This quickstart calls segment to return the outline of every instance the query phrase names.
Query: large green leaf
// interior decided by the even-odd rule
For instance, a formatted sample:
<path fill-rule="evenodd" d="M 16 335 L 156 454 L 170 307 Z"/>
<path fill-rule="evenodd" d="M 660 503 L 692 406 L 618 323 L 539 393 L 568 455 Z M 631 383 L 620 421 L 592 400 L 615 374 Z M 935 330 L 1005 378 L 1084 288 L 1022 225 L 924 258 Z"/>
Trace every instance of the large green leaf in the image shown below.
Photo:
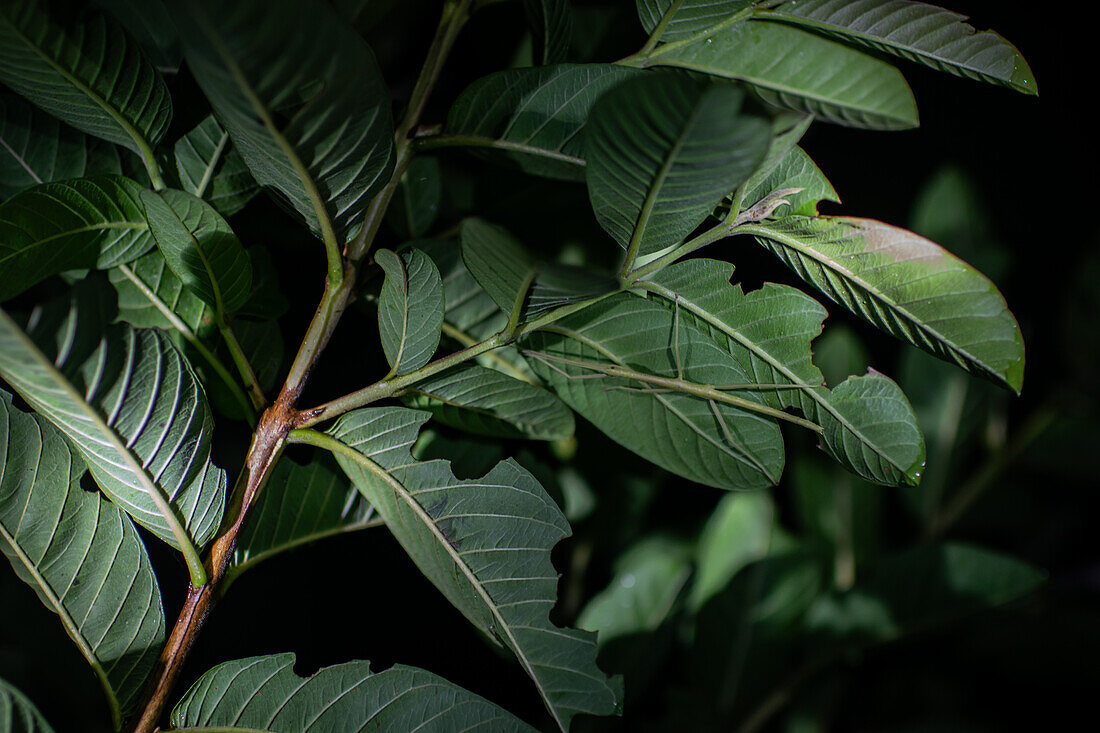
<path fill-rule="evenodd" d="M 502 438 L 525 437 L 540 440 L 557 440 L 571 436 L 574 430 L 574 415 L 555 395 L 541 388 L 488 368 L 472 364 L 464 365 L 418 383 L 406 391 L 405 402 L 412 407 L 429 411 L 440 422 L 469 432 Z"/>
<path fill-rule="evenodd" d="M 119 173 L 121 168 L 117 149 L 106 143 L 91 138 L 33 107 L 14 95 L 0 92 L 0 200 L 6 199 L 31 185 L 99 174 Z"/>
<path fill-rule="evenodd" d="M 0 80 L 50 114 L 85 132 L 131 149 L 143 157 L 147 165 L 155 165 L 151 151 L 167 128 L 172 116 L 171 99 L 163 80 L 138 47 L 114 21 L 99 13 L 67 13 L 55 6 L 49 13 L 47 0 L 8 0 L 0 5 Z"/>
<path fill-rule="evenodd" d="M 201 546 L 215 534 L 222 516 L 226 483 L 225 473 L 210 462 L 213 421 L 204 395 L 190 366 L 161 331 L 135 330 L 124 323 L 104 328 L 105 312 L 86 290 L 78 287 L 65 299 L 34 310 L 25 331 L 0 309 L 0 374 L 29 404 L 64 432 L 82 454 L 99 486 L 113 501 L 160 538 L 182 550 L 181 537 Z"/>
<path fill-rule="evenodd" d="M 630 634 L 649 634 L 655 631 L 670 614 L 691 573 L 690 550 L 685 542 L 657 535 L 643 539 L 623 553 L 615 562 L 614 574 L 608 586 L 593 596 L 580 612 L 577 621 L 578 627 L 598 633 L 601 645 L 605 645 L 613 639 Z"/>
<path fill-rule="evenodd" d="M 562 730 L 568 729 L 570 719 L 577 713 L 610 714 L 617 710 L 622 698 L 595 665 L 596 645 L 592 635 L 553 626 L 548 617 L 556 597 L 557 575 L 550 560 L 551 549 L 570 532 L 567 520 L 536 479 L 512 459 L 499 464 L 481 479 L 457 480 L 447 461 L 416 462 L 409 452 L 429 414 L 402 408 L 367 408 L 344 414 L 329 432 L 356 452 L 355 457 L 337 453 L 340 464 L 380 514 L 408 554 L 440 590 L 482 632 L 514 653 L 527 674 L 533 679 L 547 707 Z"/>
<path fill-rule="evenodd" d="M 929 4 L 907 0 L 796 0 L 759 14 L 785 21 L 855 42 L 889 54 L 902 57 L 948 73 L 1010 87 L 1028 94 L 1037 94 L 1037 86 L 1029 66 L 1013 45 L 993 31 L 978 32 L 965 22 L 966 16 Z"/>
<path fill-rule="evenodd" d="M 549 360 L 527 359 L 538 375 L 571 407 L 615 441 L 661 467 L 699 483 L 726 489 L 760 489 L 778 482 L 785 458 L 781 434 L 773 419 L 745 409 L 680 392 L 646 389 L 646 385 L 622 378 L 594 378 L 591 370 L 562 360 L 618 365 L 663 378 L 677 378 L 677 349 L 682 356 L 683 378 L 700 385 L 738 385 L 753 381 L 753 375 L 708 335 L 661 305 L 628 293 L 612 296 L 527 337 L 522 345 Z M 764 397 L 748 390 L 736 395 L 763 405 Z"/>
<path fill-rule="evenodd" d="M 745 231 L 752 234 L 803 278 L 829 297 L 888 332 L 976 374 L 990 379 L 1019 392 L 1023 381 L 1024 347 L 1019 328 L 1000 293 L 987 278 L 936 244 L 913 233 L 872 220 L 842 217 L 789 217 L 778 221 L 746 226 Z"/>
<path fill-rule="evenodd" d="M 53 733 L 53 729 L 29 699 L 15 687 L 4 680 L 0 678 L 0 730 L 4 733 Z"/>
<path fill-rule="evenodd" d="M 840 202 L 840 198 L 831 184 L 814 162 L 801 148 L 797 146 L 790 150 L 774 169 L 767 175 L 757 180 L 750 181 L 743 196 L 743 204 L 749 206 L 780 190 L 797 188 L 802 190 L 781 196 L 789 203 L 776 211 L 776 216 L 799 215 L 814 216 L 821 201 Z"/>
<path fill-rule="evenodd" d="M 741 112 L 745 94 L 741 88 L 724 82 L 707 82 L 678 72 L 662 72 L 627 81 L 604 96 L 594 108 L 587 129 L 587 181 L 591 202 L 599 223 L 632 257 L 648 255 L 678 242 L 705 220 L 723 198 L 748 178 L 765 157 L 770 141 L 770 125 L 764 119 Z"/>
<path fill-rule="evenodd" d="M 554 64 L 565 60 L 568 55 L 572 41 L 573 21 L 569 0 L 524 0 L 524 5 L 534 42 L 534 54 L 536 62 L 541 65 Z"/>
<path fill-rule="evenodd" d="M 164 640 L 165 622 L 159 588 L 143 543 L 131 521 L 122 511 L 96 493 L 84 491 L 79 485 L 86 466 L 57 429 L 37 415 L 27 414 L 14 407 L 10 395 L 0 389 L 0 548 L 8 557 L 17 575 L 35 590 L 42 602 L 60 617 L 63 627 L 89 662 L 107 694 L 115 722 L 135 704 Z"/>
<path fill-rule="evenodd" d="M 671 42 L 689 38 L 707 29 L 754 4 L 754 0 L 636 0 L 638 16 L 646 32 L 652 34 L 662 22 L 666 23 L 658 39 L 663 42 Z"/>
<path fill-rule="evenodd" d="M 230 143 L 229 135 L 211 114 L 178 141 L 173 148 L 177 172 L 183 190 L 207 201 L 223 216 L 229 216 L 242 208 L 258 193 L 260 189 L 245 163 Z"/>
<path fill-rule="evenodd" d="M 449 112 L 445 129 L 450 134 L 470 138 L 471 144 L 500 150 L 513 162 L 528 173 L 570 180 L 584 180 L 585 124 L 592 106 L 603 93 L 625 80 L 637 74 L 637 70 L 608 64 L 561 64 L 549 67 L 514 69 L 494 73 L 475 82 L 462 92 Z"/>
<path fill-rule="evenodd" d="M 984 609 L 1006 603 L 1033 591 L 1044 580 L 1044 574 L 1032 566 L 1017 559 L 974 546 L 950 542 L 922 546 L 898 556 L 881 560 L 870 576 L 846 593 L 825 595 L 819 598 L 810 609 L 805 622 L 810 632 L 827 640 L 860 641 L 886 641 Z"/>
<path fill-rule="evenodd" d="M 766 389 L 755 392 L 765 403 L 780 409 L 797 407 L 807 418 L 824 427 L 823 442 L 827 452 L 850 469 L 869 480 L 892 485 L 917 482 L 924 459 L 924 443 L 914 413 L 903 393 L 891 380 L 877 373 L 851 378 L 830 392 L 812 358 L 810 343 L 820 333 L 826 312 L 818 303 L 794 288 L 770 283 L 746 295 L 739 285 L 729 285 L 735 268 L 729 263 L 702 258 L 675 263 L 638 284 L 664 298 L 665 302 L 727 350 L 754 384 L 796 385 L 798 389 Z"/>
<path fill-rule="evenodd" d="M 370 198 L 388 179 L 393 167 L 393 133 L 389 96 L 370 47 L 326 3 L 319 0 L 240 0 L 229 4 L 216 0 L 172 0 L 171 7 L 185 43 L 185 54 L 191 70 L 257 181 L 280 192 L 314 231 L 340 238 L 359 222 Z"/>
<path fill-rule="evenodd" d="M 874 57 L 817 35 L 782 23 L 749 21 L 722 29 L 708 37 L 660 48 L 643 63 L 648 66 L 674 66 L 751 83 L 766 101 L 781 107 L 809 113 L 829 121 L 852 126 L 876 129 L 902 129 L 918 126 L 916 103 L 902 75 L 891 65 Z"/>
<path fill-rule="evenodd" d="M 176 316 L 194 333 L 201 336 L 211 331 L 215 326 L 214 310 L 193 292 L 185 287 L 180 279 L 169 267 L 162 253 L 157 249 L 132 262 L 115 268 L 108 272 L 108 276 L 118 295 L 118 319 L 140 328 L 151 328 L 174 329 L 176 325 L 170 318 L 169 314 Z"/>
<path fill-rule="evenodd" d="M 398 664 L 380 673 L 371 672 L 369 662 L 356 661 L 324 668 L 306 679 L 294 674 L 295 654 L 288 653 L 235 660 L 218 665 L 199 678 L 177 703 L 170 717 L 175 728 L 198 731 L 246 731 L 250 733 L 352 733 L 369 729 L 398 733 L 419 731 L 525 732 L 534 730 L 509 713 L 482 698 L 423 670 Z"/>
<path fill-rule="evenodd" d="M 349 480 L 326 460 L 316 459 L 304 466 L 284 457 L 277 463 L 235 548 L 229 578 L 233 579 L 255 564 L 292 549 L 329 536 L 359 530 L 369 525 L 374 515 L 372 508 Z"/>
<path fill-rule="evenodd" d="M 241 243 L 225 221 L 211 205 L 192 195 L 181 191 L 167 190 L 162 192 L 144 191 L 140 195 L 150 229 L 168 265 L 185 286 L 213 308 L 220 319 L 234 312 L 246 302 L 251 292 L 252 279 L 251 264 Z"/>
<path fill-rule="evenodd" d="M 118 176 L 100 176 L 93 178 L 42 184 L 18 194 L 0 206 L 0 301 L 10 298 L 51 275 L 77 268 L 109 268 L 135 259 L 149 250 L 153 243 L 139 198 L 141 187 L 132 181 Z"/>
<path fill-rule="evenodd" d="M 405 374 L 419 368 L 428 362 L 438 347 L 444 315 L 444 293 L 440 274 L 430 257 L 416 249 L 408 249 L 401 256 L 384 249 L 375 253 L 375 260 L 386 274 L 378 304 L 378 325 L 384 352 L 395 374 Z"/>

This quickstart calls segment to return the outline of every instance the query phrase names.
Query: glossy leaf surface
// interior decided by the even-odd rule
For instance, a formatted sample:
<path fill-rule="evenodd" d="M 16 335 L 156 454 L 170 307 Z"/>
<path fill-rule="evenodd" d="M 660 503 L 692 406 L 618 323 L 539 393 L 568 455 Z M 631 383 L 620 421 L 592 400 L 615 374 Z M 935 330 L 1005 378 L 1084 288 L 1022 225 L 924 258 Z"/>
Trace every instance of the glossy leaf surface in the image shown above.
<path fill-rule="evenodd" d="M 664 72 L 629 80 L 606 95 L 594 109 L 587 131 L 587 182 L 592 207 L 601 226 L 631 255 L 645 256 L 681 241 L 709 215 L 722 198 L 747 179 L 764 158 L 770 142 L 769 124 L 762 118 L 743 113 L 744 90 L 723 82 L 707 83 L 680 73 Z"/>
<path fill-rule="evenodd" d="M 1023 380 L 1024 350 L 1021 333 L 1001 294 L 987 278 L 936 244 L 913 233 L 872 220 L 841 217 L 789 217 L 780 221 L 753 225 L 746 229 L 802 277 L 829 297 L 884 330 L 965 369 L 1019 391 Z"/>
<path fill-rule="evenodd" d="M 0 310 L 0 374 L 35 410 L 56 425 L 80 451 L 100 487 L 119 506 L 164 541 L 180 549 L 179 532 L 200 546 L 212 537 L 218 526 L 223 509 L 226 481 L 225 473 L 210 462 L 213 421 L 204 395 L 190 366 L 160 330 L 136 330 L 124 324 L 105 327 L 105 314 L 86 290 L 76 289 L 71 297 L 34 310 L 29 325 L 17 324 L 8 314 Z"/>
<path fill-rule="evenodd" d="M 171 713 L 171 725 L 180 729 L 285 733 L 349 733 L 371 729 L 408 733 L 426 730 L 464 730 L 475 732 L 534 731 L 530 727 L 495 705 L 428 672 L 399 664 L 379 673 L 371 672 L 369 662 L 357 661 L 324 668 L 306 679 L 294 674 L 295 654 L 288 653 L 230 661 L 214 667 L 198 679 L 179 701 Z"/>
<path fill-rule="evenodd" d="M 106 692 L 115 722 L 136 703 L 164 639 L 165 623 L 159 588 L 143 543 L 131 521 L 122 511 L 96 493 L 83 490 L 79 484 L 86 466 L 59 431 L 42 418 L 15 408 L 10 395 L 0 389 L 0 546 L 19 578 L 32 587 L 49 610 L 58 615 L 65 630 L 88 661 Z"/>
<path fill-rule="evenodd" d="M 389 96 L 370 47 L 327 4 L 318 0 L 264 2 L 260 0 L 242 0 L 227 5 L 217 0 L 173 0 L 174 17 L 181 30 L 188 64 L 257 182 L 277 190 L 314 231 L 341 238 L 359 221 L 370 197 L 386 181 L 393 166 L 393 135 Z"/>
<path fill-rule="evenodd" d="M 621 703 L 621 694 L 595 665 L 596 645 L 592 635 L 555 626 L 548 619 L 556 598 L 557 575 L 550 560 L 551 549 L 570 532 L 567 520 L 536 479 L 512 459 L 500 463 L 481 479 L 456 480 L 447 461 L 416 462 L 409 452 L 428 414 L 407 409 L 382 407 L 357 410 L 342 416 L 329 433 L 370 461 L 369 465 L 338 453 L 337 460 L 380 514 L 408 554 L 444 595 L 483 633 L 512 652 L 535 683 L 547 708 L 564 732 L 575 713 L 612 714 Z"/>
<path fill-rule="evenodd" d="M 436 266 L 427 255 L 417 249 L 410 249 L 399 256 L 389 250 L 379 250 L 374 258 L 386 274 L 379 300 L 378 311 L 378 325 L 384 352 L 395 374 L 405 374 L 422 366 L 428 362 L 438 347 L 445 308 L 442 282 Z"/>
<path fill-rule="evenodd" d="M 151 149 L 165 132 L 172 117 L 171 99 L 163 80 L 132 39 L 112 20 L 100 13 L 74 15 L 49 5 L 45 0 L 11 0 L 0 5 L 0 80 L 47 112 L 80 130 L 135 151 L 151 164 Z"/>
<path fill-rule="evenodd" d="M 660 66 L 673 66 L 751 83 L 765 101 L 780 107 L 808 113 L 835 123 L 874 129 L 903 129 L 918 126 L 917 108 L 912 93 L 901 74 L 893 66 L 872 56 L 814 34 L 782 23 L 750 21 L 724 28 L 707 37 L 656 52 L 645 64 Z"/>
<path fill-rule="evenodd" d="M 800 0 L 780 5 L 764 15 L 825 33 L 956 75 L 1010 87 L 1027 94 L 1038 94 L 1036 83 L 1028 64 L 1012 44 L 993 31 L 978 32 L 965 22 L 966 16 L 929 4 L 907 0 Z"/>
<path fill-rule="evenodd" d="M 128 179 L 117 176 L 102 176 L 93 178 L 42 184 L 18 194 L 0 206 L 0 301 L 10 298 L 51 275 L 77 268 L 108 268 L 134 260 L 154 245 L 139 198 L 141 187 Z"/>

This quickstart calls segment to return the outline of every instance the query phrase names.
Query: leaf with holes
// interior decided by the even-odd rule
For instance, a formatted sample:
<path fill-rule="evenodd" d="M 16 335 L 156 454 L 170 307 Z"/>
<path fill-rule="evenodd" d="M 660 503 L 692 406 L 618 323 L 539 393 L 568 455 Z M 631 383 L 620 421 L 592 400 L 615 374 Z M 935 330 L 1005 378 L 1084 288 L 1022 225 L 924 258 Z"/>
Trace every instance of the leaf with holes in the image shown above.
<path fill-rule="evenodd" d="M 164 640 L 165 622 L 158 584 L 141 538 L 127 515 L 97 494 L 79 487 L 86 466 L 58 430 L 41 417 L 14 408 L 11 397 L 0 389 L 0 545 L 20 579 L 32 587 L 46 607 L 58 615 L 65 630 L 92 667 L 107 696 L 115 725 L 137 702 Z"/>
<path fill-rule="evenodd" d="M 440 422 L 465 431 L 500 438 L 529 438 L 539 440 L 558 440 L 572 436 L 574 429 L 574 415 L 555 395 L 541 388 L 489 368 L 468 364 L 457 367 L 418 383 L 405 391 L 405 402 L 411 407 L 428 411 Z"/>
<path fill-rule="evenodd" d="M 456 100 L 448 115 L 445 131 L 471 146 L 499 151 L 522 170 L 531 174 L 569 180 L 584 180 L 586 125 L 592 105 L 608 90 L 639 73 L 636 69 L 607 64 L 561 64 L 547 67 L 506 70 L 489 75 L 471 84 Z"/>
<path fill-rule="evenodd" d="M 918 126 L 917 108 L 912 93 L 900 72 L 891 65 L 872 56 L 812 33 L 782 23 L 749 21 L 721 29 L 710 36 L 675 46 L 660 48 L 644 63 L 648 66 L 673 66 L 750 83 L 765 101 L 782 108 L 808 113 L 837 124 L 874 129 L 904 129 Z"/>
<path fill-rule="evenodd" d="M 1019 392 L 1023 381 L 1024 347 L 1019 327 L 993 282 L 936 244 L 909 231 L 872 220 L 843 217 L 790 217 L 777 221 L 744 226 L 745 230 L 824 294 L 881 329 L 972 372 Z"/>
<path fill-rule="evenodd" d="M 409 249 L 400 256 L 389 250 L 378 250 L 374 259 L 386 274 L 378 304 L 378 324 L 383 348 L 394 374 L 404 374 L 419 368 L 428 362 L 438 347 L 443 320 L 445 303 L 442 282 L 436 266 L 428 256 L 416 249 Z"/>
<path fill-rule="evenodd" d="M 771 141 L 770 126 L 765 119 L 742 112 L 745 94 L 741 88 L 724 82 L 707 82 L 676 72 L 660 72 L 625 82 L 603 97 L 593 111 L 587 131 L 587 182 L 592 207 L 600 224 L 627 252 L 629 267 L 636 257 L 648 255 L 679 242 L 707 218 L 721 200 L 750 176 L 764 158 Z"/>
<path fill-rule="evenodd" d="M 140 195 L 150 229 L 168 265 L 185 286 L 213 308 L 217 318 L 223 320 L 246 302 L 251 292 L 252 278 L 251 264 L 239 240 L 222 217 L 211 205 L 188 193 L 172 190 L 156 192 L 146 190 Z"/>
<path fill-rule="evenodd" d="M 799 0 L 785 3 L 761 15 L 801 26 L 897 56 L 955 75 L 1010 87 L 1026 94 L 1038 94 L 1034 77 L 1027 63 L 1014 46 L 994 31 L 977 32 L 966 21 L 966 16 L 929 4 L 907 0 Z"/>
<path fill-rule="evenodd" d="M 559 727 L 565 731 L 575 713 L 610 714 L 617 711 L 622 699 L 618 683 L 607 679 L 595 665 L 596 647 L 593 635 L 553 626 L 548 615 L 555 602 L 558 577 L 549 558 L 552 548 L 570 532 L 566 519 L 536 479 L 512 459 L 500 463 L 481 479 L 457 480 L 446 461 L 415 462 L 409 452 L 429 414 L 406 409 L 382 407 L 357 410 L 342 416 L 328 432 L 350 450 L 336 453 L 338 462 L 378 511 L 405 550 L 444 595 L 485 635 L 510 650 L 533 681 Z"/>
<path fill-rule="evenodd" d="M 171 725 L 180 729 L 283 733 L 346 733 L 371 729 L 388 731 L 461 730 L 473 733 L 533 733 L 534 729 L 492 703 L 424 670 L 397 664 L 379 673 L 372 672 L 368 661 L 356 661 L 324 668 L 306 679 L 294 674 L 295 655 L 288 653 L 229 661 L 214 667 L 198 679 L 179 701 L 171 713 Z"/>
<path fill-rule="evenodd" d="M 141 155 L 147 165 L 154 165 L 152 150 L 167 129 L 172 115 L 171 98 L 161 77 L 136 44 L 114 21 L 101 13 L 83 14 L 77 17 L 59 11 L 49 12 L 47 0 L 9 0 L 0 5 L 0 80 L 47 112 L 82 131 L 128 148 Z"/>
<path fill-rule="evenodd" d="M 622 366 L 662 378 L 677 378 L 678 360 L 683 366 L 683 378 L 700 385 L 742 385 L 753 381 L 753 375 L 689 321 L 654 302 L 629 293 L 615 295 L 524 339 L 522 346 L 533 353 L 527 360 L 537 374 L 571 407 L 615 441 L 661 467 L 695 482 L 724 489 L 761 489 L 777 483 L 783 467 L 784 451 L 780 430 L 772 418 L 739 407 L 680 392 L 656 389 L 622 378 L 595 378 L 593 370 L 577 365 L 578 361 Z M 764 398 L 752 390 L 735 393 L 753 404 L 764 405 Z"/>
<path fill-rule="evenodd" d="M 228 5 L 218 0 L 172 0 L 170 4 L 183 38 L 188 65 L 258 183 L 277 190 L 314 231 L 328 240 L 341 239 L 360 222 L 369 199 L 388 179 L 394 163 L 390 99 L 371 49 L 326 3 L 319 0 L 239 0 Z"/>
<path fill-rule="evenodd" d="M 81 452 L 99 486 L 119 506 L 164 541 L 181 550 L 209 541 L 217 529 L 222 515 L 226 484 L 225 473 L 210 461 L 213 420 L 202 391 L 189 364 L 160 330 L 137 330 L 123 324 L 106 327 L 105 307 L 85 287 L 76 287 L 68 298 L 34 309 L 28 324 L 18 324 L 0 309 L 0 374 L 34 409 L 59 428 Z"/>
<path fill-rule="evenodd" d="M 794 146 L 768 175 L 750 182 L 743 197 L 744 204 L 751 206 L 777 191 L 796 188 L 801 190 L 783 195 L 788 204 L 776 210 L 774 216 L 779 217 L 793 215 L 814 216 L 821 201 L 841 202 L 839 196 L 831 184 L 814 162 L 800 147 Z"/>
<path fill-rule="evenodd" d="M 51 275 L 77 268 L 108 268 L 134 260 L 149 250 L 154 245 L 139 198 L 141 187 L 128 179 L 117 176 L 101 176 L 92 178 L 42 184 L 18 194 L 0 206 L 0 301 L 9 299 Z"/>
<path fill-rule="evenodd" d="M 118 174 L 121 170 L 118 150 L 114 146 L 90 137 L 62 123 L 13 95 L 0 92 L 0 200 L 6 199 L 33 185 L 101 174 Z"/>
<path fill-rule="evenodd" d="M 183 190 L 207 201 L 223 216 L 229 216 L 240 210 L 258 193 L 260 189 L 245 163 L 230 142 L 229 135 L 211 114 L 174 145 L 174 155 L 177 173 Z"/>
<path fill-rule="evenodd" d="M 817 302 L 792 287 L 769 283 L 747 294 L 729 282 L 735 268 L 729 263 L 702 258 L 676 263 L 637 284 L 662 298 L 668 308 L 676 310 L 730 353 L 753 383 L 796 387 L 757 390 L 757 394 L 766 403 L 779 409 L 794 408 L 825 429 L 822 437 L 825 451 L 866 480 L 891 485 L 917 482 L 924 462 L 924 444 L 913 410 L 897 385 L 879 373 L 849 379 L 831 391 L 825 387 L 822 375 L 811 359 L 811 341 L 821 333 L 825 311 Z"/>

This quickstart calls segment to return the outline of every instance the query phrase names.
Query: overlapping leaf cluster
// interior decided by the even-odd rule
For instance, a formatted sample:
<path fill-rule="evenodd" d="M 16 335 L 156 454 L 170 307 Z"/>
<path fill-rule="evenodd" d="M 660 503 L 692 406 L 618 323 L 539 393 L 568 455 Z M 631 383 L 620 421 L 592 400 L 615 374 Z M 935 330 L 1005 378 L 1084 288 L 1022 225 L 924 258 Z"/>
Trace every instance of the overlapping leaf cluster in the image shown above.
<path fill-rule="evenodd" d="M 638 16 L 650 39 L 638 53 L 616 63 L 573 63 L 575 16 L 565 1 L 526 2 L 535 66 L 490 73 L 457 96 L 441 126 L 410 129 L 395 140 L 390 95 L 371 49 L 349 21 L 359 10 L 315 0 L 107 2 L 69 18 L 44 0 L 17 0 L 0 6 L 0 79 L 13 93 L 0 96 L 0 373 L 10 392 L 0 392 L 0 547 L 77 644 L 108 696 L 116 728 L 136 704 L 165 636 L 165 612 L 144 542 L 155 537 L 182 553 L 194 588 L 208 582 L 202 554 L 225 523 L 229 477 L 214 461 L 215 412 L 255 424 L 285 359 L 278 320 L 285 307 L 270 254 L 229 223 L 263 188 L 297 217 L 327 256 L 329 286 L 357 270 L 390 200 L 395 244 L 371 253 L 380 278 L 363 277 L 363 296 L 377 311 L 377 350 L 390 368 L 363 390 L 302 415 L 299 425 L 339 416 L 325 431 L 293 430 L 288 439 L 332 451 L 342 474 L 323 455 L 304 464 L 279 459 L 235 548 L 227 582 L 256 563 L 307 542 L 384 522 L 419 568 L 486 638 L 514 655 L 563 732 L 576 714 L 611 715 L 622 710 L 621 682 L 599 671 L 594 636 L 550 622 L 559 580 L 549 553 L 571 531 L 565 515 L 533 473 L 509 458 L 478 479 L 458 479 L 446 461 L 423 459 L 415 446 L 426 421 L 491 438 L 569 442 L 578 415 L 639 456 L 689 481 L 727 489 L 763 489 L 780 482 L 786 464 L 783 423 L 813 432 L 828 455 L 861 479 L 885 485 L 915 485 L 926 453 L 914 410 L 896 383 L 873 369 L 828 388 L 811 350 L 827 312 L 814 298 L 787 284 L 746 291 L 723 260 L 690 257 L 696 250 L 737 235 L 751 235 L 809 286 L 882 330 L 973 373 L 1019 392 L 1023 375 L 1023 339 L 1001 295 L 985 276 L 929 239 L 870 219 L 819 216 L 817 205 L 838 195 L 797 142 L 815 119 L 877 130 L 916 126 L 916 106 L 903 77 L 883 54 L 1034 94 L 1035 81 L 1016 49 L 992 32 L 977 33 L 957 14 L 908 0 L 735 1 L 637 0 Z M 283 731 L 353 729 L 527 730 L 528 726 L 492 703 L 422 670 L 399 666 L 374 674 L 366 662 L 349 662 L 301 679 L 289 654 L 225 662 L 199 678 L 171 714 L 174 726 Z M 434 149 L 479 150 L 527 174 L 583 184 L 606 249 L 624 253 L 615 273 L 537 253 L 496 223 L 470 215 L 433 240 L 448 181 Z M 689 548 L 654 540 L 622 562 L 646 594 L 610 592 L 587 607 L 581 621 L 612 636 L 635 629 L 610 609 L 636 603 L 640 628 L 657 627 L 691 575 Z M 720 539 L 735 527 L 771 530 L 769 505 L 727 509 L 699 542 L 691 604 L 702 609 L 766 553 L 766 538 L 725 557 Z M 898 589 L 875 582 L 813 601 L 804 633 L 889 638 L 898 628 L 845 612 L 868 595 L 894 602 Z M 164 73 L 189 73 L 210 103 L 197 127 L 171 141 L 172 101 Z M 972 591 L 987 604 L 1007 600 L 1035 585 L 1028 570 L 947 546 L 944 563 L 1003 570 L 1004 587 Z M 0 681 L 0 711 L 27 729 L 49 729 L 29 700 Z M 470 2 L 448 2 L 443 17 L 466 21 Z M 365 406 L 380 398 L 399 398 L 407 406 Z"/>

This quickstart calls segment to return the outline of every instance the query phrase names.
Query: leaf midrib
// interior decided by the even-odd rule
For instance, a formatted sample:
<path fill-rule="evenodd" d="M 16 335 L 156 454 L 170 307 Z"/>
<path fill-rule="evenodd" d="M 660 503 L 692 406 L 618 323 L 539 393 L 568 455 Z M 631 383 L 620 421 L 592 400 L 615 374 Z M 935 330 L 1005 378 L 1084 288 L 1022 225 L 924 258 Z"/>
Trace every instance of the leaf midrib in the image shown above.
<path fill-rule="evenodd" d="M 149 230 L 147 224 L 135 222 L 107 222 L 100 224 L 94 224 L 54 234 L 42 239 L 36 239 L 23 248 L 10 250 L 10 254 L 0 258 L 0 265 L 9 260 L 34 250 L 39 247 L 59 239 L 86 232 L 93 232 L 99 230 L 122 229 Z"/>
<path fill-rule="evenodd" d="M 935 341 L 943 344 L 950 350 L 963 356 L 967 362 L 979 367 L 982 371 L 1000 378 L 992 369 L 968 351 L 947 338 L 935 329 L 927 325 L 904 307 L 882 294 L 863 279 L 851 271 L 783 232 L 752 224 L 739 226 L 739 231 L 755 235 L 774 241 L 783 246 L 788 247 L 859 286 L 870 296 L 891 310 L 901 315 L 918 330 L 927 334 Z"/>
<path fill-rule="evenodd" d="M 788 378 L 792 384 L 800 385 L 802 392 L 809 395 L 819 406 L 830 414 L 847 430 L 858 437 L 861 442 L 876 454 L 886 458 L 888 462 L 900 471 L 905 472 L 908 467 L 899 465 L 893 460 L 884 454 L 860 431 L 845 418 L 819 390 L 824 390 L 823 385 L 810 385 L 803 381 L 781 361 L 744 336 L 738 331 L 691 300 L 649 281 L 640 281 L 636 284 L 671 301 L 675 301 L 709 324 L 715 327 L 740 344 Z"/>

